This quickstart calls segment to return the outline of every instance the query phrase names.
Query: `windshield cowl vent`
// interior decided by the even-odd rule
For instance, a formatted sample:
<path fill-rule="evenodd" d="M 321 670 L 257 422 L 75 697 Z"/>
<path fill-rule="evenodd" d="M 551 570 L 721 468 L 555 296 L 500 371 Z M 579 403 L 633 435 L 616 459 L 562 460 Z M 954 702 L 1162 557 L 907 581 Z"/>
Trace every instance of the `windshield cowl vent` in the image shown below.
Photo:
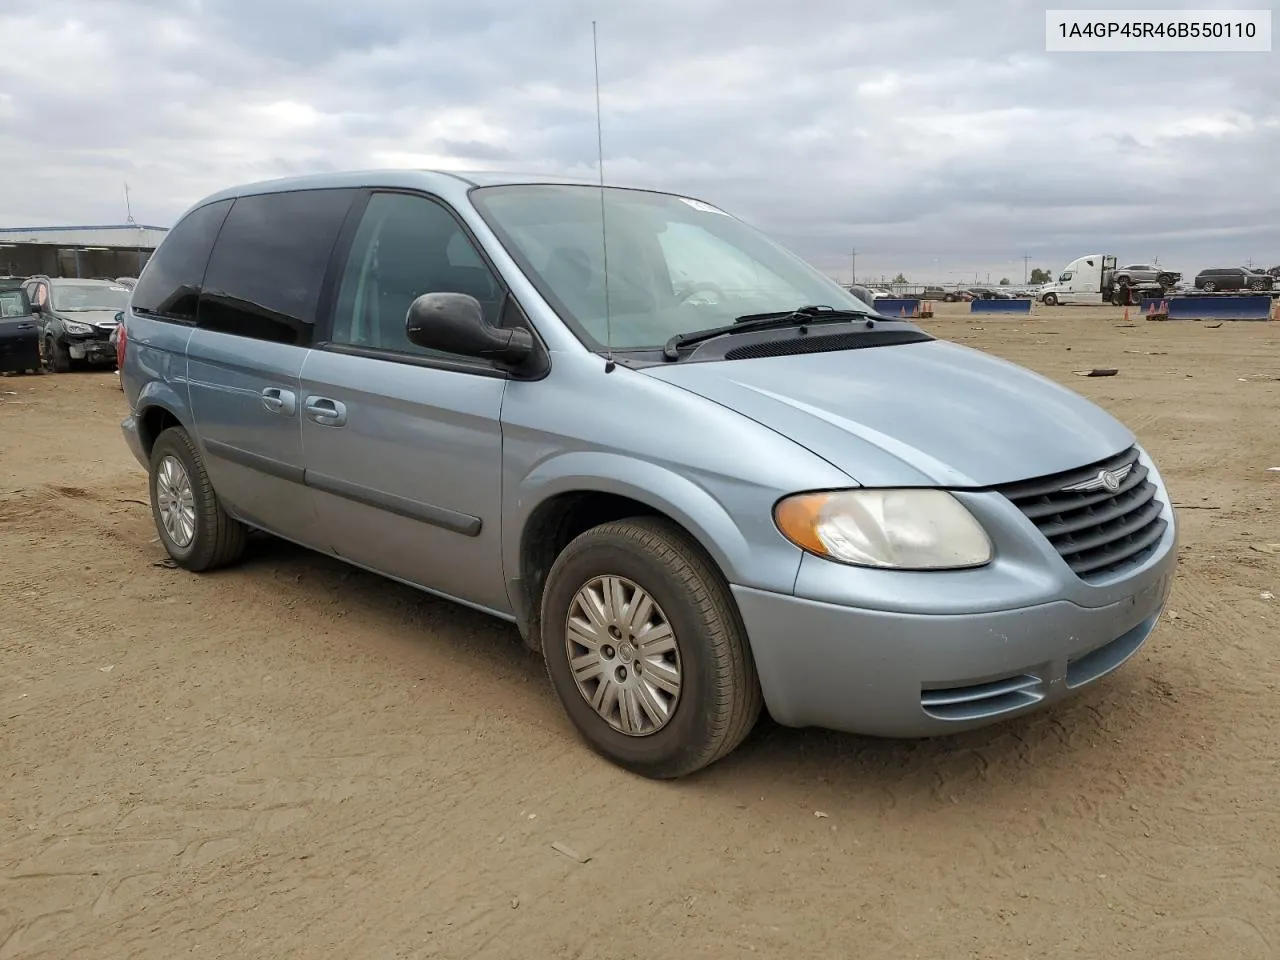
<path fill-rule="evenodd" d="M 818 335 L 806 335 L 741 345 L 724 352 L 724 360 L 753 359 L 899 345 L 931 341 L 934 337 L 917 330 L 870 330 Z"/>

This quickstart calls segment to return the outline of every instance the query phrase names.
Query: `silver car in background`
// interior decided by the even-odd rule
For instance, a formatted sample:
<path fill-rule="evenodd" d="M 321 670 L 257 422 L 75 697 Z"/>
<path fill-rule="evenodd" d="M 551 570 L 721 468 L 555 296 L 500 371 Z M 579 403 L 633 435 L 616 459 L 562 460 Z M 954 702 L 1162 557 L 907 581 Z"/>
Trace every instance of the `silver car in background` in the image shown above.
<path fill-rule="evenodd" d="M 122 382 L 131 408 L 122 432 L 147 472 L 159 538 L 175 562 L 196 572 L 235 562 L 255 528 L 514 622 L 525 643 L 543 654 L 554 690 L 586 743 L 615 762 L 652 778 L 685 776 L 733 751 L 766 708 L 780 724 L 912 738 L 964 730 L 1046 706 L 1112 671 L 1144 645 L 1167 597 L 1175 562 L 1175 515 L 1156 466 L 1128 429 L 1094 404 L 1037 374 L 884 316 L 732 215 L 701 200 L 659 192 L 505 177 L 409 171 L 338 174 L 245 186 L 207 197 L 182 217 L 144 269 L 121 327 Z"/>

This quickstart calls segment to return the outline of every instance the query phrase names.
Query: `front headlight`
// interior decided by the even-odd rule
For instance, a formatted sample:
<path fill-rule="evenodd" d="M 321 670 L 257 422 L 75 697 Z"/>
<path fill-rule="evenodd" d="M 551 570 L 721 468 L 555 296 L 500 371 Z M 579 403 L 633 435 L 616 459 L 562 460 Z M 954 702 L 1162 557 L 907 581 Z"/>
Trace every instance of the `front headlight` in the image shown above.
<path fill-rule="evenodd" d="M 87 324 L 75 321 L 64 321 L 63 325 L 67 333 L 78 335 L 85 335 L 93 332 L 92 327 Z"/>
<path fill-rule="evenodd" d="M 782 534 L 802 549 L 834 561 L 861 566 L 909 570 L 941 570 L 981 566 L 991 561 L 994 552 L 989 536 L 973 516 L 955 497 L 945 491 L 928 489 L 849 490 L 799 494 L 782 499 L 774 508 L 774 520 Z"/>

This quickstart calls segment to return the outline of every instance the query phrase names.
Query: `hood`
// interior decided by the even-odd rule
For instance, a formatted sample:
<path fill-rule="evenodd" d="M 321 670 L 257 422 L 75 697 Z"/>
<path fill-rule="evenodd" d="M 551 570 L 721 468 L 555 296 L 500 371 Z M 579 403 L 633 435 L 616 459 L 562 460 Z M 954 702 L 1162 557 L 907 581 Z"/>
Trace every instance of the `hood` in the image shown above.
<path fill-rule="evenodd" d="M 1047 378 L 979 351 L 942 341 L 762 359 L 677 363 L 647 368 L 645 373 L 723 405 L 801 444 L 863 485 L 982 487 L 1023 480 L 1079 467 L 1120 452 L 1135 441 L 1130 431 L 1098 406 Z"/>

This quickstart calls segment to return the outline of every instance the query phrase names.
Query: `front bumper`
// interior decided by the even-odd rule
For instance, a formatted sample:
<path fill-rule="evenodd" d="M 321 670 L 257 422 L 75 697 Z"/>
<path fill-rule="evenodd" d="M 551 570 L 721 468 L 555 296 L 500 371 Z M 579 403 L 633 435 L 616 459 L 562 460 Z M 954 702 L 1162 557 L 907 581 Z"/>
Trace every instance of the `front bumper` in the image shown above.
<path fill-rule="evenodd" d="M 76 337 L 66 336 L 63 341 L 68 349 L 70 357 L 75 360 L 83 360 L 93 363 L 109 362 L 114 363 L 116 359 L 116 351 L 108 339 L 99 339 L 92 337 Z"/>
<path fill-rule="evenodd" d="M 1065 697 L 1116 669 L 1141 648 L 1157 622 L 1171 586 L 1176 551 L 1170 546 L 1131 580 L 1125 598 L 1103 606 L 1088 607 L 1064 600 L 1005 610 L 948 615 L 869 610 L 736 586 L 732 587 L 747 629 L 767 707 L 777 723 L 796 727 L 815 726 L 839 731 L 887 737 L 924 737 L 969 729 L 1035 710 Z"/>

